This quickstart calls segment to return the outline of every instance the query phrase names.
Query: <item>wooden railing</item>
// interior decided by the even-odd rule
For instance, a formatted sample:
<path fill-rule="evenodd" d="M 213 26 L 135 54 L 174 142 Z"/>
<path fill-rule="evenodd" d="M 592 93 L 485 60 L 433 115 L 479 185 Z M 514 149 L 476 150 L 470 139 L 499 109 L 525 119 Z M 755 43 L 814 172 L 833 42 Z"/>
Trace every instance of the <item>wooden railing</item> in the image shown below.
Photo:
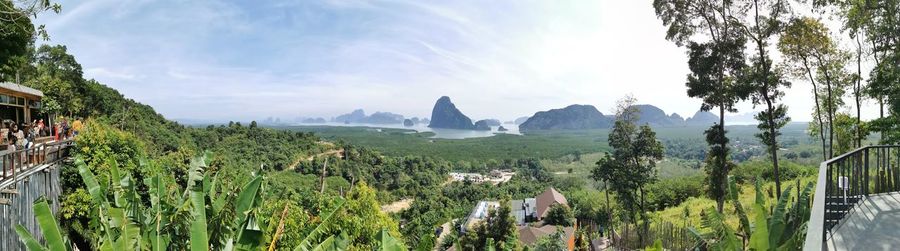
<path fill-rule="evenodd" d="M 835 227 L 852 211 L 857 202 L 869 195 L 900 191 L 900 149 L 900 145 L 893 145 L 889 146 L 866 146 L 823 162 L 820 164 L 814 198 L 804 246 L 804 250 L 827 250 L 825 243 L 831 236 Z"/>
<path fill-rule="evenodd" d="M 57 141 L 36 144 L 26 149 L 20 149 L 13 151 L 6 151 L 0 155 L 0 165 L 2 165 L 2 177 L 0 177 L 0 184 L 7 180 L 16 180 L 18 175 L 31 169 L 37 167 L 47 164 L 54 164 L 60 162 L 69 156 L 69 151 L 74 142 L 71 138 L 67 140 Z"/>

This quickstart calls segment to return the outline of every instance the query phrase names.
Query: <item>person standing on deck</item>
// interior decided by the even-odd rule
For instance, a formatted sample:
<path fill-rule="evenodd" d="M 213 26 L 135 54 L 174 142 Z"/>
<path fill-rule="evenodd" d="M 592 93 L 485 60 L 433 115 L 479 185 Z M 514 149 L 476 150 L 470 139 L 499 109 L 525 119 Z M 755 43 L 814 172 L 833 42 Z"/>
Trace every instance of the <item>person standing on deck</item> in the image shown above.
<path fill-rule="evenodd" d="M 56 141 L 59 141 L 61 138 L 61 133 L 60 133 L 62 126 L 61 128 L 61 123 L 56 123 L 54 126 L 54 128 L 53 133 Z"/>
<path fill-rule="evenodd" d="M 73 136 L 77 136 L 82 129 L 83 128 L 83 124 L 80 118 L 76 118 L 74 122 L 72 124 Z"/>

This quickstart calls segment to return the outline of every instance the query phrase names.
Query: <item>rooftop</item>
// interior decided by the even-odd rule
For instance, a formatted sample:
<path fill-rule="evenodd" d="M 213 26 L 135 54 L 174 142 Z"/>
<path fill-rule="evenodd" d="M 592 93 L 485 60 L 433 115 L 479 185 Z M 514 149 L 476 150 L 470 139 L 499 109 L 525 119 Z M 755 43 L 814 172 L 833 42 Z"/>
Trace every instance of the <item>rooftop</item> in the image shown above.
<path fill-rule="evenodd" d="M 551 187 L 536 197 L 536 213 L 538 218 L 542 218 L 553 204 L 559 204 L 568 205 L 565 196 L 564 196 L 556 190 Z"/>
<path fill-rule="evenodd" d="M 45 95 L 41 91 L 25 86 L 12 83 L 4 82 L 0 82 L 0 88 L 5 89 L 6 89 L 22 94 L 39 97 L 43 97 Z"/>

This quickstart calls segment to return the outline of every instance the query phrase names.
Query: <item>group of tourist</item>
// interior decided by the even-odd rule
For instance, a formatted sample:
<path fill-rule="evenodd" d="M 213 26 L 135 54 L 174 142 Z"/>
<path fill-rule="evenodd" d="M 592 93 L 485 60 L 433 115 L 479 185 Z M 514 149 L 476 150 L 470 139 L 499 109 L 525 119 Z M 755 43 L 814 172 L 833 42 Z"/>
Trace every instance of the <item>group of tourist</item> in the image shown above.
<path fill-rule="evenodd" d="M 54 140 L 65 140 L 77 136 L 82 129 L 83 125 L 82 120 L 77 118 L 70 123 L 68 119 L 63 118 L 51 127 L 46 125 L 43 119 L 36 120 L 29 123 L 23 124 L 21 128 L 17 123 L 11 122 L 4 122 L 3 127 L 0 131 L 0 134 L 7 136 L 2 141 L 8 145 L 8 150 L 13 151 L 17 149 L 28 149 L 34 146 L 36 138 L 48 137 L 52 136 Z"/>

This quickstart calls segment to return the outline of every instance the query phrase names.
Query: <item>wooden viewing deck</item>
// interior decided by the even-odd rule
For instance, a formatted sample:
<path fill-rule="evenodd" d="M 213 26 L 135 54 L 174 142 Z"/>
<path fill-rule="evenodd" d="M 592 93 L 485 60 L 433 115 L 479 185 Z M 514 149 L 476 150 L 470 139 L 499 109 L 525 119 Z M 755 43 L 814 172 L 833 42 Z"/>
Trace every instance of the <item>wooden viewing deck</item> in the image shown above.
<path fill-rule="evenodd" d="M 22 225 L 40 241 L 44 240 L 34 216 L 32 206 L 34 201 L 41 197 L 47 198 L 53 212 L 59 212 L 59 196 L 61 192 L 60 179 L 60 165 L 64 162 L 69 160 L 69 150 L 74 143 L 70 140 L 51 142 L 36 146 L 26 150 L 0 152 L 0 164 L 2 168 L 0 179 L 0 250 L 26 250 L 14 229 L 16 225 Z"/>

